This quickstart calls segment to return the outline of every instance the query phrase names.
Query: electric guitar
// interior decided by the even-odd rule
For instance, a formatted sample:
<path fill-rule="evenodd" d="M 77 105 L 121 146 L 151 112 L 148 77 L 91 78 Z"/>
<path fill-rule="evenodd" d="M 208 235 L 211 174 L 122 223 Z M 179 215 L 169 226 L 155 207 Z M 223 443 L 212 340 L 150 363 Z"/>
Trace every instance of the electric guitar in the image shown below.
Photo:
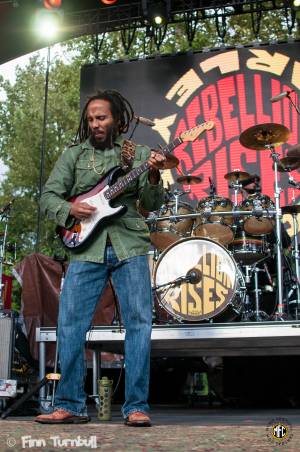
<path fill-rule="evenodd" d="M 126 174 L 119 166 L 114 167 L 108 171 L 92 189 L 86 192 L 68 199 L 70 203 L 81 202 L 85 202 L 97 208 L 95 212 L 85 220 L 76 220 L 76 222 L 71 228 L 57 227 L 57 232 L 64 245 L 69 249 L 79 248 L 87 243 L 97 229 L 98 232 L 102 225 L 111 219 L 126 212 L 127 207 L 122 205 L 115 207 L 111 207 L 111 201 L 123 192 L 126 187 L 143 173 L 149 169 L 149 163 L 146 161 Z M 162 149 L 160 153 L 164 155 L 171 152 L 183 142 L 193 142 L 203 131 L 212 129 L 215 125 L 213 121 L 208 121 L 180 134 L 174 141 Z"/>

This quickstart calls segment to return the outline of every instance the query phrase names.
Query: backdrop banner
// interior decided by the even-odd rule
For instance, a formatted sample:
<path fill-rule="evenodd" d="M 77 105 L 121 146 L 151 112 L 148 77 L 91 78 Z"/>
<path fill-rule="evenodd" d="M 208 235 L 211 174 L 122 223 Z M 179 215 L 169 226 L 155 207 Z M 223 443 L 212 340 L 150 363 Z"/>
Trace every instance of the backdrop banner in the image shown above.
<path fill-rule="evenodd" d="M 299 116 L 287 98 L 273 103 L 269 99 L 286 90 L 294 90 L 290 96 L 298 104 L 298 91 L 300 87 L 300 42 L 279 44 L 182 54 L 171 56 L 162 56 L 140 60 L 83 66 L 81 73 L 81 108 L 89 96 L 99 89 L 117 89 L 132 103 L 136 115 L 153 119 L 156 125 L 152 128 L 139 124 L 133 138 L 136 142 L 155 147 L 169 143 L 183 131 L 201 123 L 211 120 L 215 122 L 215 129 L 204 132 L 194 143 L 183 143 L 173 152 L 180 161 L 179 170 L 185 174 L 189 173 L 203 178 L 202 183 L 191 186 L 189 201 L 193 204 L 209 194 L 209 176 L 215 184 L 217 195 L 233 199 L 233 190 L 228 187 L 228 181 L 223 178 L 225 174 L 236 169 L 261 176 L 262 193 L 274 198 L 274 176 L 272 166 L 273 162 L 268 150 L 257 151 L 245 148 L 238 142 L 241 133 L 252 126 L 264 123 L 276 123 L 286 126 L 291 132 L 288 142 L 276 148 L 281 157 L 285 156 L 288 148 L 299 143 Z M 281 205 L 291 204 L 293 196 L 299 201 L 299 191 L 288 188 L 288 173 L 280 173 L 279 181 L 283 191 L 281 195 Z M 163 176 L 166 185 L 176 188 L 175 181 L 179 174 L 178 169 L 165 170 Z M 292 175 L 296 181 L 300 181 L 299 170 L 294 170 Z"/>

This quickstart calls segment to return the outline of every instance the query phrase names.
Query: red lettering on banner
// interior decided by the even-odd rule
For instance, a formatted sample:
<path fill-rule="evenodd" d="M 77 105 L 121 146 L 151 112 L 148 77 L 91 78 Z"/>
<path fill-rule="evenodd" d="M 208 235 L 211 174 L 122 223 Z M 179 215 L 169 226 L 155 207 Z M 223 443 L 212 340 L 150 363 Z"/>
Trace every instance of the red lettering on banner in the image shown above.
<path fill-rule="evenodd" d="M 238 97 L 239 103 L 240 117 L 241 131 L 243 131 L 247 128 L 253 126 L 255 123 L 254 114 L 249 114 L 247 113 L 247 109 L 245 79 L 243 74 L 240 74 L 236 76 L 237 86 Z"/>
<path fill-rule="evenodd" d="M 260 74 L 255 74 L 254 77 L 254 91 L 255 95 L 256 111 L 256 120 L 257 124 L 268 123 L 270 123 L 271 119 L 270 120 L 270 115 L 266 115 L 264 114 L 263 105 L 263 101 L 264 95 L 263 97 L 262 82 L 262 78 Z"/>
<path fill-rule="evenodd" d="M 187 118 L 188 129 L 195 127 L 199 122 L 198 119 L 201 113 L 200 101 L 198 96 L 195 96 L 191 102 L 190 102 L 185 111 Z"/>
<path fill-rule="evenodd" d="M 220 80 L 218 83 L 218 87 L 222 117 L 224 128 L 225 139 L 228 140 L 240 135 L 240 131 L 239 126 L 236 109 L 237 108 L 230 100 L 231 98 L 236 97 L 236 89 L 233 75 Z"/>
<path fill-rule="evenodd" d="M 228 172 L 227 159 L 227 151 L 226 146 L 223 146 L 223 147 L 219 149 L 217 153 L 215 155 L 215 159 L 214 159 L 216 175 L 216 181 L 217 195 L 222 196 L 228 197 L 229 195 L 228 182 L 225 178 L 224 180 L 224 175 Z"/>
<path fill-rule="evenodd" d="M 220 146 L 223 140 L 223 128 L 222 123 L 218 117 L 219 109 L 219 105 L 217 93 L 215 86 L 211 85 L 201 91 L 201 98 L 203 109 L 203 116 L 205 121 L 214 121 L 215 127 L 211 132 L 206 134 L 206 137 L 208 145 L 208 151 L 212 152 Z"/>
<path fill-rule="evenodd" d="M 272 104 L 271 102 L 272 110 L 272 122 L 282 124 L 282 103 L 280 102 L 273 102 Z M 279 81 L 272 79 L 271 82 L 271 97 L 273 97 L 277 95 L 281 92 L 281 86 Z"/>

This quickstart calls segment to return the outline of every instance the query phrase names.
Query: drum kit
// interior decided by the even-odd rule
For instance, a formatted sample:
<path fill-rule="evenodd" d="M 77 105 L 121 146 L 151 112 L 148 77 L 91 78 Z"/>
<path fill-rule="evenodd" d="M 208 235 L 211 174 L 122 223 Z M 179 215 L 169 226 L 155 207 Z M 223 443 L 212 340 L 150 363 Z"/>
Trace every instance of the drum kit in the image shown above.
<path fill-rule="evenodd" d="M 295 289 L 297 299 L 293 301 L 293 318 L 297 319 L 300 313 L 299 258 L 297 231 L 297 215 L 300 211 L 300 206 L 294 204 L 280 208 L 279 172 L 291 172 L 300 167 L 300 145 L 294 146 L 287 153 L 287 157 L 281 158 L 274 149 L 289 140 L 290 132 L 286 127 L 279 124 L 267 123 L 248 128 L 240 135 L 240 142 L 245 148 L 268 152 L 273 160 L 274 186 L 274 201 L 268 196 L 261 193 L 259 177 L 237 169 L 224 175 L 234 193 L 234 201 L 218 195 L 213 181 L 209 178 L 210 186 L 210 195 L 199 200 L 195 209 L 187 202 L 182 202 L 181 197 L 191 192 L 190 185 L 202 183 L 202 177 L 183 174 L 177 178 L 176 183 L 189 186 L 187 190 L 166 190 L 166 201 L 159 211 L 153 212 L 146 218 L 150 231 L 150 237 L 154 248 L 151 269 L 155 303 L 154 323 L 200 322 L 285 320 L 292 317 L 289 300 L 292 285 Z M 293 216 L 294 233 L 291 255 L 287 255 L 282 246 L 282 233 L 287 234 L 281 223 L 282 214 L 289 214 Z M 180 162 L 173 156 L 165 162 L 169 169 L 176 167 Z M 293 185 L 300 189 L 300 185 L 294 181 Z"/>

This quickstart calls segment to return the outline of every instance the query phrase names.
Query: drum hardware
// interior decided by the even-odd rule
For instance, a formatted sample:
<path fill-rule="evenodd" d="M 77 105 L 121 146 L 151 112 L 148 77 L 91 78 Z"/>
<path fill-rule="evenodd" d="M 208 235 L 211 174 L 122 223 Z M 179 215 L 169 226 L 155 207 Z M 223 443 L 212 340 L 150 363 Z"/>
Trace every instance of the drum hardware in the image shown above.
<path fill-rule="evenodd" d="M 238 194 L 242 187 L 241 182 L 243 182 L 241 181 L 250 177 L 250 174 L 246 172 L 243 172 L 239 169 L 234 169 L 233 171 L 226 174 L 225 174 L 224 178 L 230 182 L 228 186 L 230 188 L 234 190 L 234 206 L 238 206 Z"/>
<path fill-rule="evenodd" d="M 294 187 L 297 187 L 295 188 L 300 189 L 300 182 L 296 182 L 293 177 L 289 175 L 288 183 Z M 291 207 L 293 206 L 288 206 Z"/>
<path fill-rule="evenodd" d="M 285 143 L 289 139 L 291 132 L 284 126 L 280 124 L 267 123 L 254 126 L 247 129 L 240 135 L 240 143 L 247 148 L 258 150 L 270 150 L 272 160 L 273 158 L 274 181 L 275 191 L 274 190 L 275 206 L 275 216 L 276 234 L 277 238 L 276 243 L 277 280 L 278 286 L 278 300 L 277 311 L 274 318 L 276 320 L 284 320 L 284 315 L 283 288 L 282 265 L 282 260 L 281 256 L 282 250 L 281 223 L 280 195 L 281 191 L 278 182 L 278 176 L 279 154 L 275 152 L 275 147 Z"/>

